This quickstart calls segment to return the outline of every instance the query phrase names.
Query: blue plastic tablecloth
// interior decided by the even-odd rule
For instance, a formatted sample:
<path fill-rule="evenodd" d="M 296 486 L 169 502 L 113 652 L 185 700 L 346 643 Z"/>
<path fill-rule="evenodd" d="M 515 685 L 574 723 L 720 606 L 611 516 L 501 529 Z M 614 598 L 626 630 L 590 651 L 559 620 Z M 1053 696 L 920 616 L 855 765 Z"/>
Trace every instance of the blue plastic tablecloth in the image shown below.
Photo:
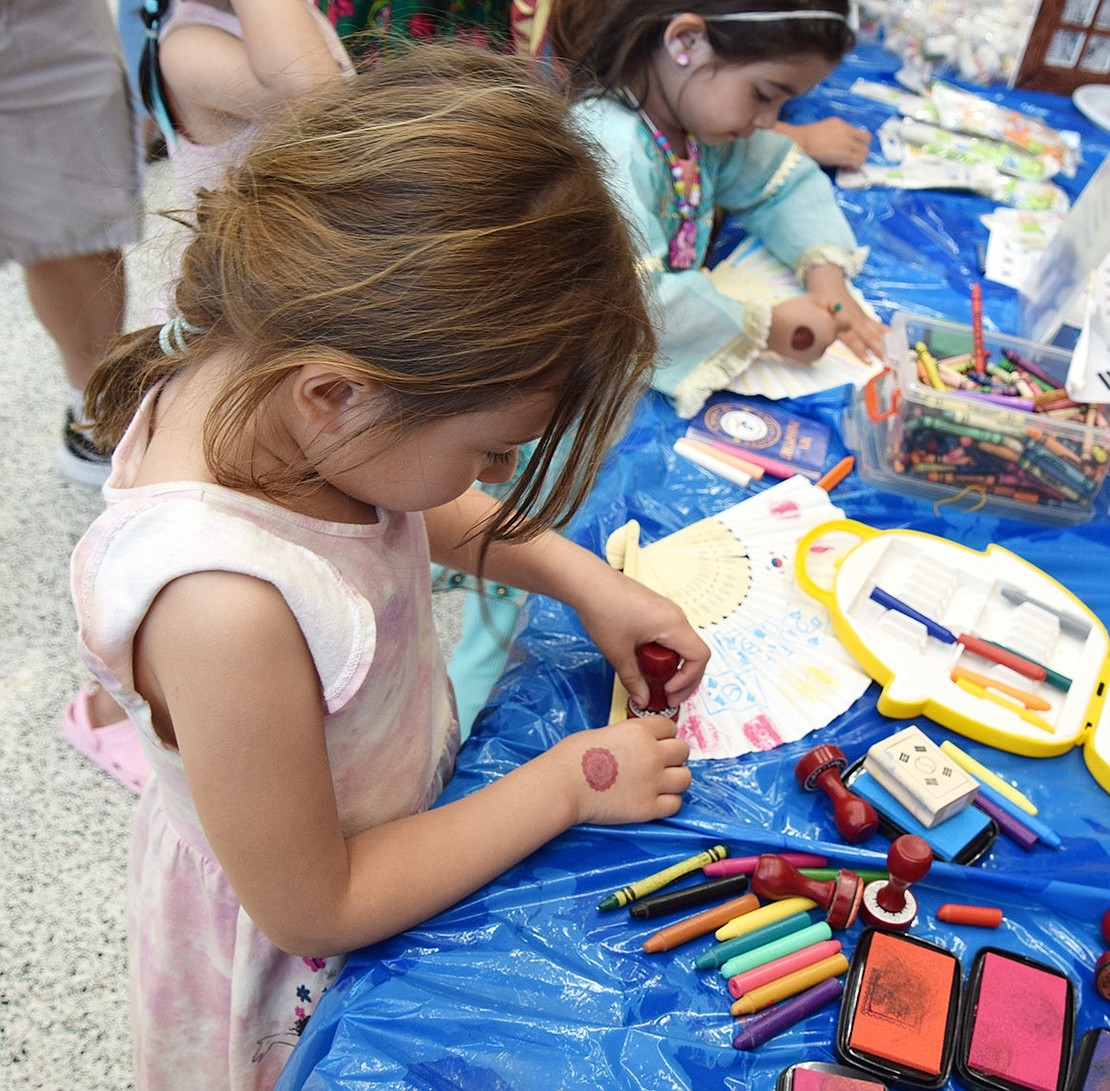
<path fill-rule="evenodd" d="M 721 841 L 739 855 L 794 847 L 825 853 L 842 864 L 883 867 L 887 842 L 877 834 L 862 846 L 846 846 L 837 835 L 825 796 L 799 792 L 792 773 L 797 759 L 817 742 L 834 741 L 852 758 L 905 724 L 878 715 L 876 685 L 828 727 L 769 753 L 692 764 L 694 782 L 677 817 L 648 825 L 574 828 L 456 907 L 404 934 L 356 953 L 314 1014 L 281 1079 L 279 1091 L 389 1087 L 486 1089 L 745 1088 L 770 1091 L 780 1070 L 802 1060 L 834 1060 L 835 1004 L 750 1053 L 734 1050 L 728 991 L 718 974 L 695 972 L 691 962 L 712 938 L 647 957 L 640 942 L 668 920 L 637 924 L 623 911 L 600 915 L 595 906 L 610 891 Z M 1001 836 L 973 868 L 936 865 L 915 890 L 922 906 L 912 933 L 954 950 L 966 971 L 977 948 L 991 944 L 1036 957 L 1067 972 L 1077 988 L 1077 1032 L 1110 1024 L 1110 1005 L 1092 990 L 1091 968 L 1104 947 L 1098 922 L 1110 903 L 1110 797 L 1090 776 L 1078 750 L 1052 759 L 1028 759 L 994 750 L 918 720 L 937 742 L 947 738 L 1026 791 L 1064 842 L 1056 851 L 1040 843 L 1027 852 Z M 606 721 L 613 675 L 568 609 L 534 596 L 528 601 L 508 667 L 464 748 L 442 802 L 461 797 L 542 751 L 562 736 Z M 886 319 L 897 307 L 968 321 L 968 283 L 978 275 L 976 246 L 987 239 L 978 219 L 991 202 L 968 196 L 876 190 L 841 194 L 842 204 L 872 256 L 860 286 Z M 662 396 L 647 396 L 569 533 L 596 552 L 613 529 L 635 516 L 648 542 L 742 499 L 747 494 L 676 458 L 669 445 L 685 428 Z M 879 528 L 904 527 L 944 536 L 977 550 L 997 541 L 1060 581 L 1110 625 L 1110 529 L 1105 522 L 1061 529 L 931 508 L 926 502 L 879 492 L 852 474 L 832 495 L 847 516 Z M 861 48 L 820 91 L 795 104 L 795 120 L 837 112 L 875 128 L 889 113 L 845 92 L 856 75 L 883 79 L 897 63 L 875 48 Z M 1074 197 L 1106 152 L 1108 140 L 1061 98 L 995 90 L 989 97 L 1037 110 L 1052 124 L 1081 131 L 1086 158 L 1078 177 L 1067 184 Z M 999 905 L 1006 919 L 997 931 L 938 924 L 934 910 L 945 900 Z M 1013 291 L 985 284 L 986 322 L 1004 331 L 1016 328 Z M 851 391 L 842 388 L 790 403 L 837 426 Z M 859 923 L 838 936 L 850 954 L 860 933 Z M 846 450 L 838 441 L 829 455 L 829 466 Z"/>

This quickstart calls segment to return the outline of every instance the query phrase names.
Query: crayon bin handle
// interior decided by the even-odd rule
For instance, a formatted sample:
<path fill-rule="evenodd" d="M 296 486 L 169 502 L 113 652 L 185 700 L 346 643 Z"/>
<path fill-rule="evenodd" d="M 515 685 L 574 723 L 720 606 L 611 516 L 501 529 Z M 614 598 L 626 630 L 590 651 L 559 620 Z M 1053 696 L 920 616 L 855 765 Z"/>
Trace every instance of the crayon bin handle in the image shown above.
<path fill-rule="evenodd" d="M 892 374 L 892 370 L 888 366 L 867 380 L 864 389 L 864 402 L 868 417 L 873 423 L 879 423 L 888 419 L 899 411 L 901 397 L 901 390 L 896 386 L 891 396 L 889 409 L 883 411 L 880 406 L 881 402 L 880 385 L 885 377 Z"/>
<path fill-rule="evenodd" d="M 841 548 L 838 544 L 838 557 L 843 557 L 863 541 L 881 533 L 878 529 L 848 518 L 829 521 L 812 528 L 799 540 L 795 555 L 795 577 L 804 591 L 827 607 L 833 606 L 835 600 L 832 583 L 826 587 L 818 584 L 809 571 L 808 564 L 813 548 L 818 539 L 831 533 L 836 533 L 850 536 L 858 540 Z"/>

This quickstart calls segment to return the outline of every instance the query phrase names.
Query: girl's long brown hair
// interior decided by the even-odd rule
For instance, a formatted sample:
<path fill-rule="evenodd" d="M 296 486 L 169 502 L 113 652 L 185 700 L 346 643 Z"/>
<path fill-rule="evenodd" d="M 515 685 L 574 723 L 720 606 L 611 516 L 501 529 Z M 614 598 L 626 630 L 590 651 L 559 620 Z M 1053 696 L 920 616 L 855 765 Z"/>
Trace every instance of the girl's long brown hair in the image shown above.
<path fill-rule="evenodd" d="M 238 370 L 208 416 L 205 438 L 207 461 L 218 483 L 282 498 L 314 486 L 311 468 L 303 464 L 258 481 L 247 458 L 231 456 L 268 398 L 289 372 L 312 358 L 334 360 L 388 392 L 391 426 L 406 429 L 496 405 L 517 393 L 550 388 L 558 393 L 557 409 L 524 473 L 506 499 L 506 512 L 484 531 L 486 542 L 525 537 L 543 526 L 562 526 L 585 494 L 624 415 L 645 385 L 655 343 L 625 226 L 596 169 L 594 155 L 569 124 L 566 102 L 539 82 L 525 62 L 473 47 L 421 44 L 336 88 L 300 102 L 268 126 L 220 188 L 199 193 L 194 236 L 184 254 L 175 302 L 182 317 L 205 333 L 189 336 L 184 356 L 164 356 L 155 326 L 120 338 L 88 387 L 96 441 L 115 445 L 147 390 L 219 349 L 233 353 Z M 556 444 L 575 424 L 578 428 L 564 465 L 552 470 Z"/>

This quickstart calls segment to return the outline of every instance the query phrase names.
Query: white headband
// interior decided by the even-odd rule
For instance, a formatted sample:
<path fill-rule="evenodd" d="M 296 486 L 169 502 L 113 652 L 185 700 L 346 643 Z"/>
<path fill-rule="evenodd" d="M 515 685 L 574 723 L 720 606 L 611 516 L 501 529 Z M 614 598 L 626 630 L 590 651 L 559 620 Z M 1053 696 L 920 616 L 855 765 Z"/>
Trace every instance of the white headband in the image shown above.
<path fill-rule="evenodd" d="M 703 15 L 704 20 L 712 22 L 719 21 L 742 22 L 771 22 L 794 19 L 823 19 L 837 21 L 849 25 L 849 19 L 845 14 L 823 10 L 801 10 L 796 9 L 782 12 L 764 11 L 741 12 L 718 15 Z"/>

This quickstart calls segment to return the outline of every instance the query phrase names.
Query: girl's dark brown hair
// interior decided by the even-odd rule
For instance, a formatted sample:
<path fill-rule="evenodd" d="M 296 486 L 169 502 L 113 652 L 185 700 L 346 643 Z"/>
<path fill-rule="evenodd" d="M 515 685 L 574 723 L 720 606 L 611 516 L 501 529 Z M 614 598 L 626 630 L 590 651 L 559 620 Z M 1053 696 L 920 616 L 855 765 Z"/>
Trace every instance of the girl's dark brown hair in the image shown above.
<path fill-rule="evenodd" d="M 848 0 L 695 0 L 677 5 L 673 0 L 552 0 L 549 30 L 553 52 L 566 83 L 573 93 L 630 91 L 636 99 L 642 99 L 648 61 L 662 43 L 665 29 L 673 17 L 686 12 L 705 19 L 707 38 L 720 65 L 743 64 L 815 53 L 831 61 L 839 61 L 856 40 L 847 22 L 825 18 L 796 18 L 793 13 L 808 10 L 849 16 Z M 719 17 L 743 12 L 791 13 L 791 18 L 763 21 L 722 21 Z"/>
<path fill-rule="evenodd" d="M 160 351 L 156 326 L 120 338 L 87 391 L 97 442 L 115 445 L 147 390 L 219 349 L 232 352 L 239 366 L 206 422 L 205 451 L 217 482 L 282 499 L 315 485 L 307 464 L 258 481 L 247 458 L 233 457 L 249 424 L 290 371 L 313 359 L 334 360 L 388 392 L 388 423 L 399 430 L 502 404 L 514 393 L 555 390 L 557 408 L 526 469 L 506 499 L 506 512 L 483 531 L 486 542 L 525 537 L 541 526 L 563 526 L 588 489 L 615 431 L 645 384 L 656 344 L 623 219 L 597 172 L 595 155 L 569 123 L 566 102 L 539 82 L 524 61 L 468 46 L 421 44 L 320 95 L 301 101 L 267 127 L 220 188 L 199 193 L 195 233 L 184 254 L 175 305 L 185 320 L 206 332 L 188 337 L 185 355 L 167 356 Z M 564 465 L 551 469 L 558 439 L 577 426 Z"/>

